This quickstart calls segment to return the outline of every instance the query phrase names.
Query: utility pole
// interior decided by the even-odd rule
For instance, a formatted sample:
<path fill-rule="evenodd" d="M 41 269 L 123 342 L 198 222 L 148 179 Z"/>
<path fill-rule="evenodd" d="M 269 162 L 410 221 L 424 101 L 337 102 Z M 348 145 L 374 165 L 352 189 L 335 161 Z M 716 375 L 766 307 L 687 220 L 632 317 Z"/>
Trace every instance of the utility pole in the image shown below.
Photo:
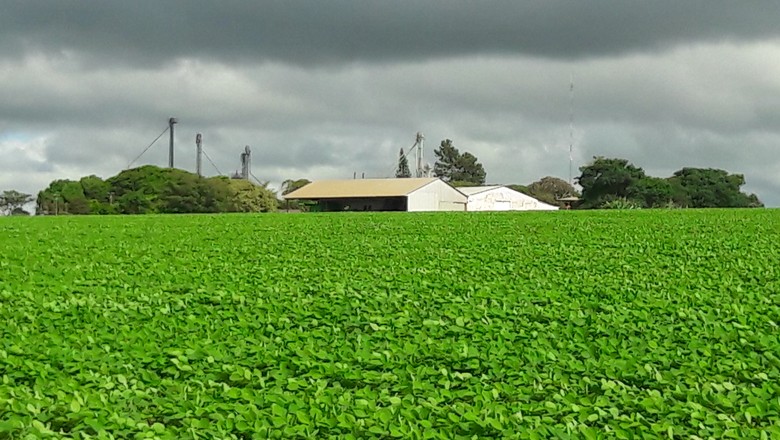
<path fill-rule="evenodd" d="M 196 135 L 196 174 L 200 177 L 202 177 L 202 136 L 199 132 Z"/>
<path fill-rule="evenodd" d="M 416 177 L 425 177 L 424 174 L 422 162 L 423 160 L 423 147 L 424 137 L 422 133 L 418 132 L 416 135 L 416 143 L 417 147 L 416 156 Z"/>
<path fill-rule="evenodd" d="M 169 120 L 169 132 L 170 136 L 169 147 L 169 163 L 168 168 L 174 168 L 174 125 L 178 122 L 176 118 L 172 117 Z"/>

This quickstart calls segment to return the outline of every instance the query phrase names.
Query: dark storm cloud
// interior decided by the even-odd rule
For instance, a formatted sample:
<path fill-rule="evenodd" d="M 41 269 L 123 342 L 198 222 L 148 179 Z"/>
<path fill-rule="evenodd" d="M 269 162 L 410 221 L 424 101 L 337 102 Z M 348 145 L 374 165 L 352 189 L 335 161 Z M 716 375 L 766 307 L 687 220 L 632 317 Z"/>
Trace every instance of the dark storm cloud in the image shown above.
<path fill-rule="evenodd" d="M 471 2 L 450 0 L 404 1 L 291 0 L 279 1 L 172 1 L 146 0 L 121 2 L 5 0 L 0 20 L 0 52 L 20 56 L 31 51 L 47 53 L 72 52 L 82 54 L 95 63 L 158 63 L 181 57 L 209 58 L 232 62 L 275 60 L 297 64 L 338 63 L 349 61 L 385 61 L 485 54 L 507 54 L 518 53 L 557 58 L 588 57 L 667 48 L 682 43 L 753 39 L 779 35 L 780 2 L 771 0 L 746 3 L 722 0 L 660 1 L 631 2 L 618 0 L 591 2 L 554 0 Z"/>
<path fill-rule="evenodd" d="M 625 157 L 652 175 L 666 176 L 685 166 L 715 167 L 746 175 L 746 191 L 756 191 L 768 205 L 780 206 L 780 133 L 776 124 L 780 117 L 780 2 L 674 1 L 630 2 L 497 1 L 476 3 L 452 0 L 410 1 L 220 1 L 45 2 L 5 0 L 0 8 L 0 146 L 0 188 L 37 192 L 53 180 L 95 174 L 108 178 L 125 168 L 165 127 L 169 116 L 180 118 L 176 130 L 176 167 L 194 170 L 194 134 L 202 132 L 206 151 L 217 167 L 204 160 L 207 175 L 236 171 L 244 145 L 253 147 L 253 174 L 276 185 L 288 178 L 312 178 L 391 177 L 401 147 L 409 149 L 418 130 L 426 133 L 425 162 L 434 162 L 433 151 L 443 139 L 452 139 L 459 149 L 475 154 L 487 169 L 489 183 L 529 183 L 546 175 L 568 178 L 570 142 L 574 144 L 574 173 L 594 155 Z M 167 165 L 166 135 L 134 164 Z M 574 113 L 573 139 L 569 135 L 569 111 Z M 569 79 L 574 76 L 574 94 L 569 93 Z"/>

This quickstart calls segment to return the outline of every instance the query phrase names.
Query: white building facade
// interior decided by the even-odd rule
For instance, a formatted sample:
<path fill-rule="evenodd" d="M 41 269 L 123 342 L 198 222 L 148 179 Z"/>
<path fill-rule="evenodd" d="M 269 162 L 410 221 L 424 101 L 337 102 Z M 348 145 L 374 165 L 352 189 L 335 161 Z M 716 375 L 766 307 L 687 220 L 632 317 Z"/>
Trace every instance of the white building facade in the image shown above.
<path fill-rule="evenodd" d="M 503 186 L 484 186 L 480 187 L 462 187 L 457 189 L 467 196 L 467 211 L 549 211 L 558 210 L 558 207 L 544 203 L 532 197 L 527 195 Z"/>

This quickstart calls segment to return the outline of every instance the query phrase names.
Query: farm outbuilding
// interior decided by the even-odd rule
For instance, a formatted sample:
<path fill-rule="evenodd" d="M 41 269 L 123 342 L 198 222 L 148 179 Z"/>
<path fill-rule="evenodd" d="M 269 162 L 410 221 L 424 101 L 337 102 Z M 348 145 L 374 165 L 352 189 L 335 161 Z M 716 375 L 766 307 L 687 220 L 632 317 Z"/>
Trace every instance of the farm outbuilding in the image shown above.
<path fill-rule="evenodd" d="M 359 179 L 315 181 L 283 197 L 288 200 L 309 200 L 318 202 L 319 209 L 325 211 L 465 211 L 467 198 L 464 194 L 437 178 L 397 178 L 395 179 Z"/>
<path fill-rule="evenodd" d="M 512 211 L 535 210 L 558 210 L 558 207 L 544 203 L 530 196 L 503 186 L 482 186 L 478 187 L 462 187 L 457 189 L 467 196 L 467 211 Z"/>

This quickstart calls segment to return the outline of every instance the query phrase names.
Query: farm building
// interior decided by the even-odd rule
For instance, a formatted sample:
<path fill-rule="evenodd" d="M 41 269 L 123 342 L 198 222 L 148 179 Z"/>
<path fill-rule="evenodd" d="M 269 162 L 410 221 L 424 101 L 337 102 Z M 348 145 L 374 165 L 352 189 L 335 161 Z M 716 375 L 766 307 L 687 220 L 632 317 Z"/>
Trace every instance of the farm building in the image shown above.
<path fill-rule="evenodd" d="M 398 179 L 368 179 L 326 180 L 313 182 L 284 196 L 287 200 L 310 200 L 318 202 L 320 210 L 327 211 L 466 211 L 466 196 L 438 178 L 400 178 Z"/>
<path fill-rule="evenodd" d="M 482 186 L 478 187 L 462 187 L 457 189 L 467 196 L 467 211 L 501 211 L 534 210 L 558 210 L 558 207 L 544 203 L 530 196 L 503 186 Z"/>

